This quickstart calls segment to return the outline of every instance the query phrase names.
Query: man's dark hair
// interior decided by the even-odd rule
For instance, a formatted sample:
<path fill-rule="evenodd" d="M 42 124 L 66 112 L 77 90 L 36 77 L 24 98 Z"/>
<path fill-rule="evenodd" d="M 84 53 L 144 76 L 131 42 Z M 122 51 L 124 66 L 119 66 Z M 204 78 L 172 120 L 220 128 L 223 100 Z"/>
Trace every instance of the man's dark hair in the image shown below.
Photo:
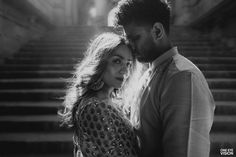
<path fill-rule="evenodd" d="M 152 26 L 155 22 L 159 22 L 163 25 L 166 32 L 169 33 L 170 17 L 170 7 L 168 3 L 164 0 L 121 0 L 118 4 L 116 12 L 116 25 L 120 26 L 118 25 L 124 26 L 133 22 L 137 24 L 147 24 Z"/>

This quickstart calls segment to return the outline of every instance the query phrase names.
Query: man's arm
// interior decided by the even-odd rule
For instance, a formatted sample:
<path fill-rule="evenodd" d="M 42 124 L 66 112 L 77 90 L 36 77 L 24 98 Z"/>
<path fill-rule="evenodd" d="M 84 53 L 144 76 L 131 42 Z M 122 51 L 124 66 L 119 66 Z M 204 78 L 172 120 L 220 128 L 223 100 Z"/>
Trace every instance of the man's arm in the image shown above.
<path fill-rule="evenodd" d="M 161 101 L 161 115 L 163 122 L 163 144 L 164 157 L 209 157 L 210 145 L 209 133 L 212 125 L 213 120 L 214 108 L 214 102 L 211 94 L 205 80 L 188 71 L 184 71 L 176 74 L 169 80 L 162 94 Z"/>

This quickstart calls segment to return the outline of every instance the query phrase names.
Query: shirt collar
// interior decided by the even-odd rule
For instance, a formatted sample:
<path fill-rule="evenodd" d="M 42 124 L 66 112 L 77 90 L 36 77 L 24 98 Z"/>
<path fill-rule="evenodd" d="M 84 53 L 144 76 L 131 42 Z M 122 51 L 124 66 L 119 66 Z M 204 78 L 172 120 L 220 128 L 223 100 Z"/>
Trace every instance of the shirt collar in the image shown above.
<path fill-rule="evenodd" d="M 171 57 L 178 53 L 177 47 L 174 47 L 170 49 L 160 56 L 154 60 L 151 64 L 151 70 L 153 70 L 165 61 Z"/>

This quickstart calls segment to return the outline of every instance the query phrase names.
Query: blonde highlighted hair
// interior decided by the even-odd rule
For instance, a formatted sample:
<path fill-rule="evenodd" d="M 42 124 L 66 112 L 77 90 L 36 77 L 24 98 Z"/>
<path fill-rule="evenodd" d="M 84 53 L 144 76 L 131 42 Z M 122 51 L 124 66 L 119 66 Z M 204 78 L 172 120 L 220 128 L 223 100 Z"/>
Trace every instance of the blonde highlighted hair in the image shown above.
<path fill-rule="evenodd" d="M 63 108 L 58 113 L 61 119 L 61 124 L 70 127 L 75 126 L 75 112 L 78 108 L 82 99 L 86 97 L 91 97 L 98 91 L 94 91 L 91 87 L 93 83 L 100 79 L 107 65 L 107 60 L 117 48 L 117 47 L 121 45 L 125 45 L 129 46 L 124 37 L 121 36 L 114 33 L 108 32 L 110 33 L 103 33 L 97 36 L 90 44 L 87 50 L 84 55 L 84 57 L 75 67 L 75 71 L 73 77 L 69 81 L 68 89 L 64 98 L 63 104 Z M 120 89 L 115 89 L 113 92 L 114 98 L 122 101 L 122 105 L 123 111 L 130 114 L 130 109 L 136 104 L 132 104 L 135 97 L 135 93 L 131 91 L 134 90 L 135 85 L 134 83 L 138 81 L 137 79 L 141 74 L 141 64 L 137 62 L 133 54 L 133 65 L 131 69 L 131 75 L 128 79 Z"/>

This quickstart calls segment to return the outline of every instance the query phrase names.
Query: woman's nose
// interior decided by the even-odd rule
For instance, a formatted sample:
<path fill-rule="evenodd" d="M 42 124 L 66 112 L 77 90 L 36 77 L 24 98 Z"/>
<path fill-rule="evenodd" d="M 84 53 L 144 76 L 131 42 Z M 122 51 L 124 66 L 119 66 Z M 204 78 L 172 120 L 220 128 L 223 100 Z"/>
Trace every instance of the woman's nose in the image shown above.
<path fill-rule="evenodd" d="M 128 67 L 125 65 L 127 64 L 123 64 L 120 70 L 120 72 L 122 75 L 126 75 L 128 72 Z"/>

